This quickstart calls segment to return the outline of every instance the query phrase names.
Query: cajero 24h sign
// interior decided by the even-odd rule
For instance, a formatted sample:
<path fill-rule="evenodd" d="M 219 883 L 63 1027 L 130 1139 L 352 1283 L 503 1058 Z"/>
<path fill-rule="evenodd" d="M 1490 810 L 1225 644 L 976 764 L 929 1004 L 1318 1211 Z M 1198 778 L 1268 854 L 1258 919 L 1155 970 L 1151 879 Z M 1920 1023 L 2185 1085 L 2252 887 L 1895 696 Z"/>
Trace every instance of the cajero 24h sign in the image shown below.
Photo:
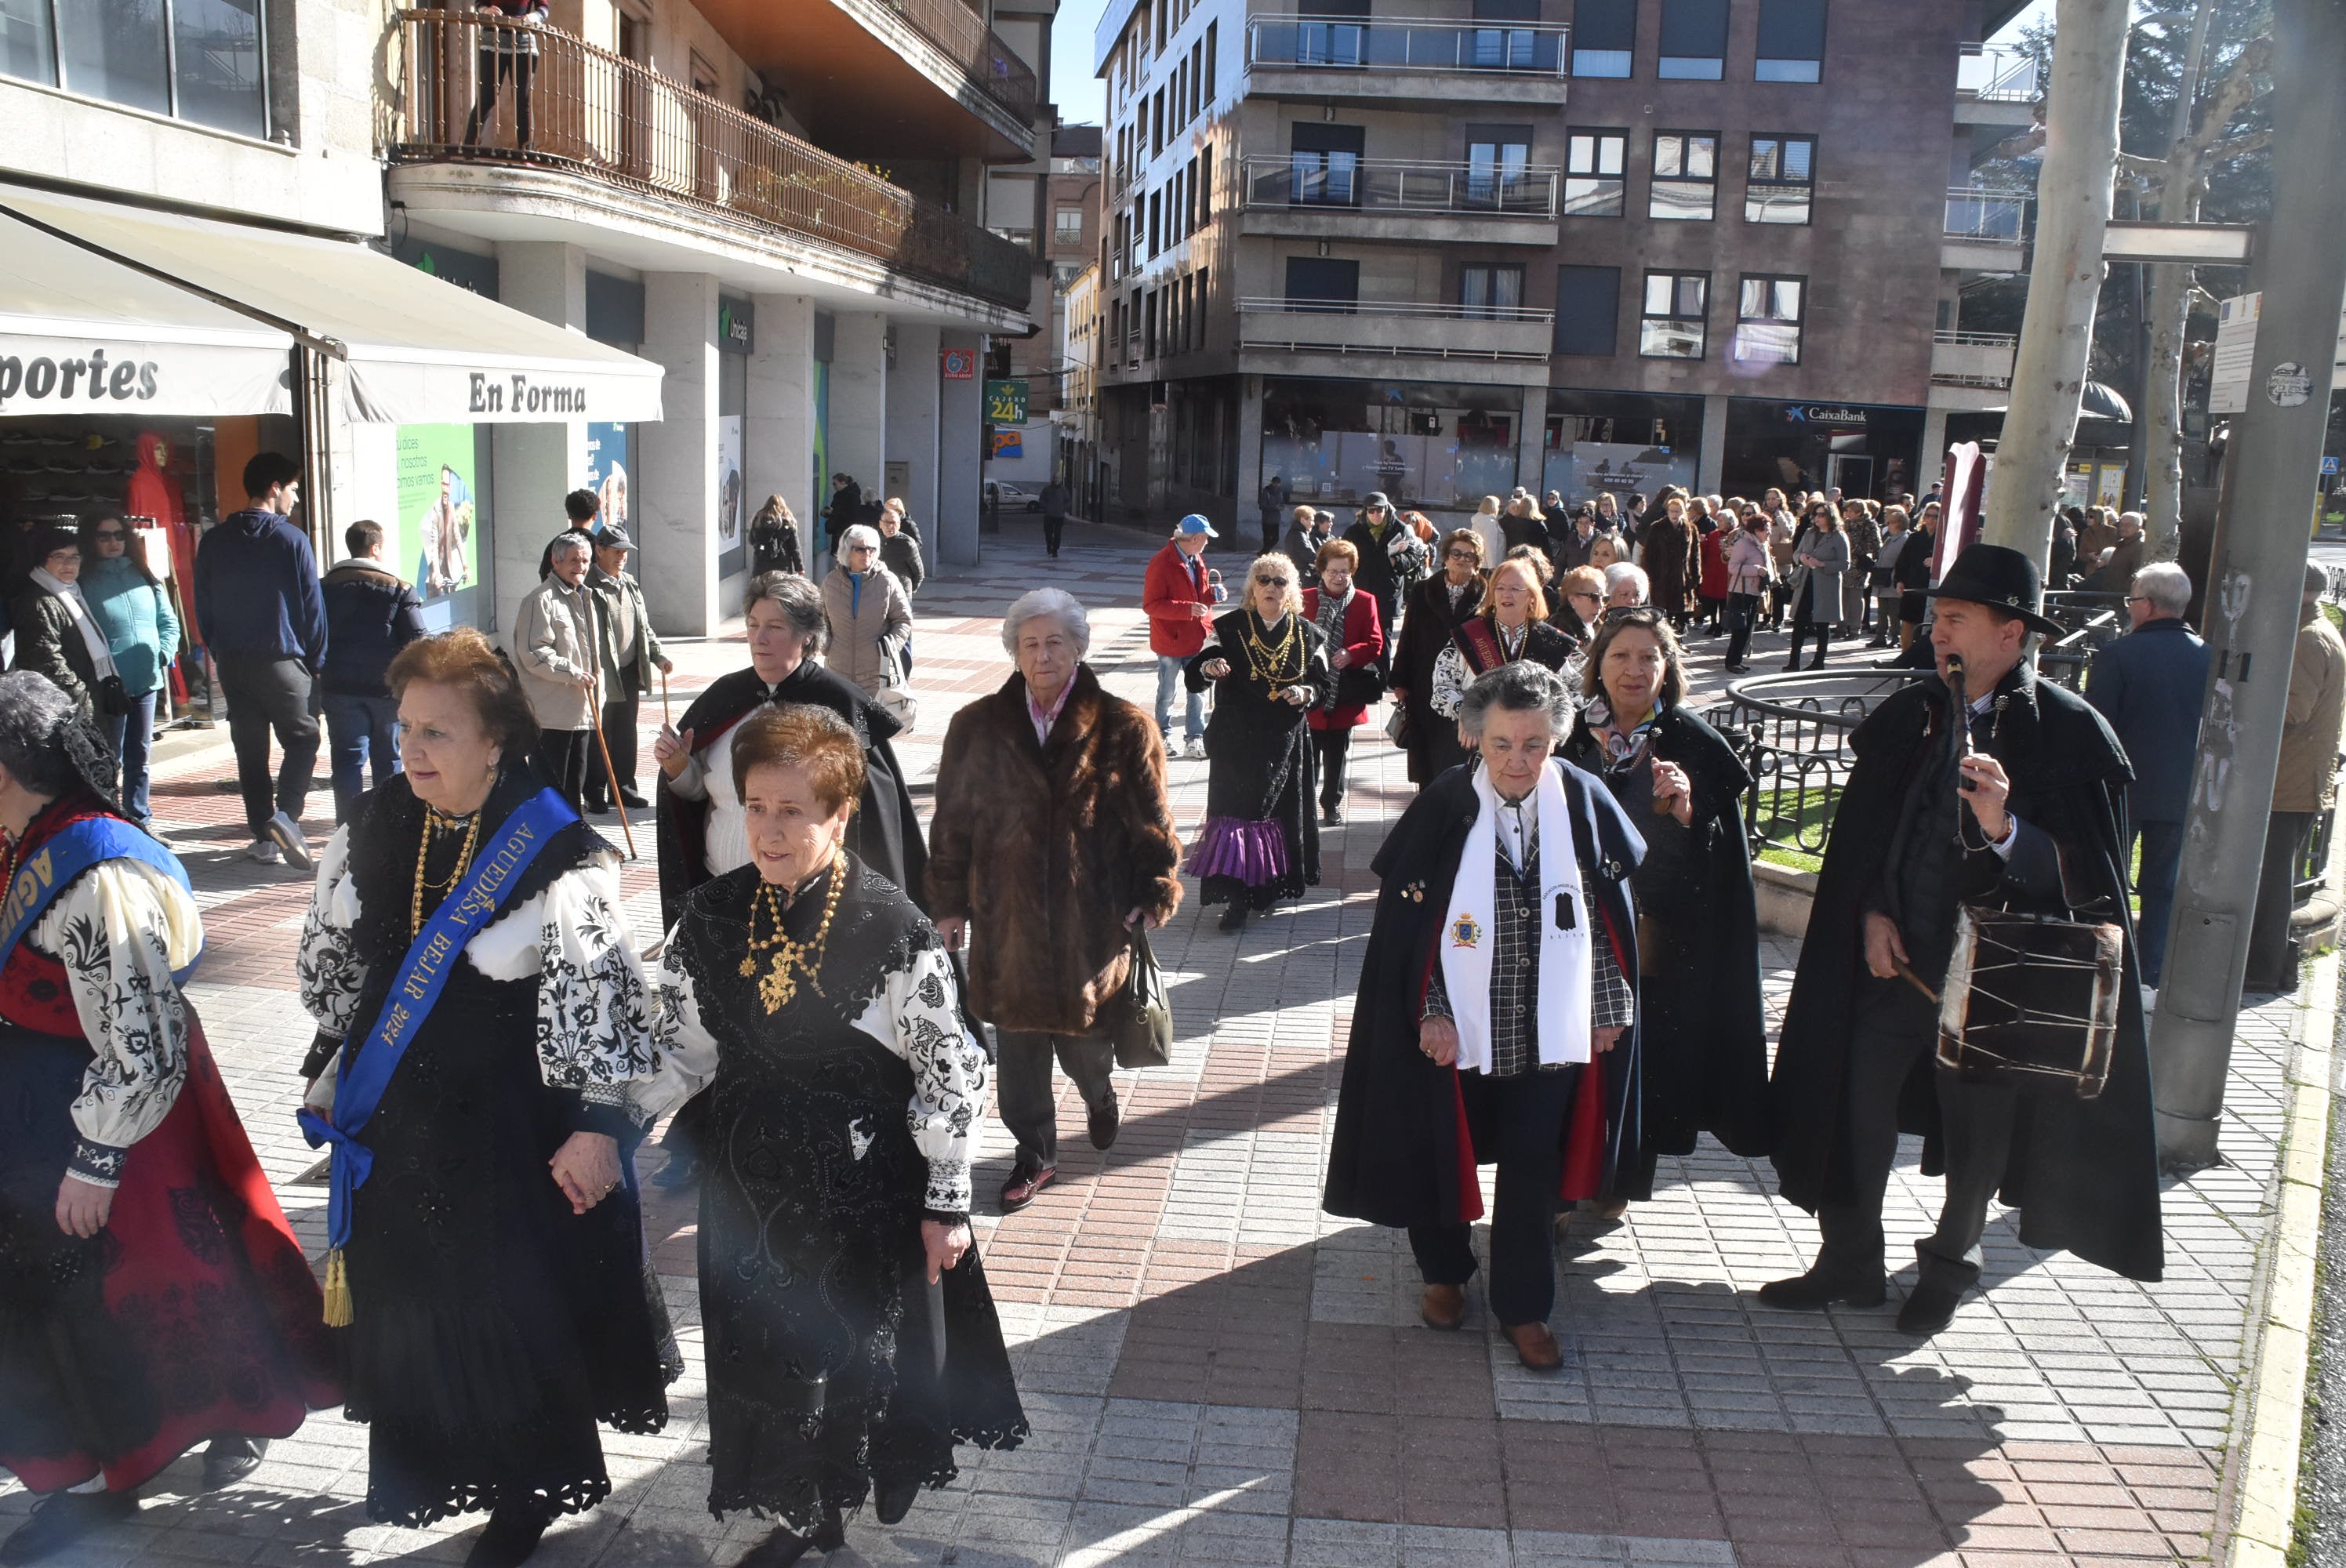
<path fill-rule="evenodd" d="M 997 424 L 1025 423 L 1028 414 L 1028 382 L 1023 379 L 990 380 L 985 382 L 984 389 L 984 417 L 987 423 Z"/>

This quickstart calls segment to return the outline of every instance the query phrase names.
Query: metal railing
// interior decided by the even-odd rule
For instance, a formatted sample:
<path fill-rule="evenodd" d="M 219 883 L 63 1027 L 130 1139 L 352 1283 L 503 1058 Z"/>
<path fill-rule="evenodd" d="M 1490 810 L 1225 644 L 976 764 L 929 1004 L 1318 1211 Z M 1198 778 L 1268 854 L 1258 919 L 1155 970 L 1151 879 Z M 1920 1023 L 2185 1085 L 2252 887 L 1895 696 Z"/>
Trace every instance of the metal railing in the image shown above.
<path fill-rule="evenodd" d="M 1239 348 L 1270 351 L 1323 351 L 1354 355 L 1409 356 L 1493 363 L 1546 362 L 1554 318 L 1553 311 L 1440 302 L 1322 300 L 1277 297 L 1250 297 L 1239 300 Z M 1477 334 L 1433 325 L 1442 322 L 1465 324 L 1484 321 L 1503 331 Z M 1343 328 L 1338 324 L 1362 318 L 1387 322 L 1384 327 Z M 1413 331 L 1402 323 L 1420 323 Z"/>
<path fill-rule="evenodd" d="M 1934 361 L 1930 378 L 1934 384 L 2000 389 L 2011 387 L 2017 338 L 2015 334 L 1967 332 L 1942 330 L 1933 333 Z M 1942 368 L 1936 361 L 1936 349 L 1984 351 L 1981 354 L 1970 357 L 1970 369 L 1960 359 L 1953 368 Z M 1984 362 L 1999 351 L 2004 354 L 2001 369 Z"/>
<path fill-rule="evenodd" d="M 1989 348 L 2012 348 L 2016 346 L 2017 335 L 2013 333 L 1985 333 L 1944 330 L 1934 331 L 1933 341 L 1935 345 Z"/>
<path fill-rule="evenodd" d="M 1360 17 L 1271 15 L 1248 19 L 1248 61 L 1251 66 L 1435 72 L 1500 72 L 1563 77 L 1567 56 L 1567 28 L 1558 25 L 1425 21 L 1363 21 Z"/>
<path fill-rule="evenodd" d="M 1360 300 L 1350 300 L 1282 297 L 1245 297 L 1237 301 L 1241 313 L 1333 314 L 1426 318 L 1515 322 L 1552 326 L 1555 313 L 1550 310 L 1439 302 Z"/>
<path fill-rule="evenodd" d="M 2034 102 L 2039 95 L 2037 61 L 2031 56 L 1976 44 L 1962 45 L 1957 87 L 1958 97 L 2001 102 Z"/>
<path fill-rule="evenodd" d="M 2027 239 L 2029 211 L 2034 199 L 2024 193 L 1973 188 L 1952 188 L 1946 192 L 1944 233 L 1947 237 L 2014 245 L 2024 245 Z"/>
<path fill-rule="evenodd" d="M 879 4 L 903 18 L 913 30 L 952 58 L 974 87 L 1006 109 L 1023 124 L 1032 123 L 1040 99 L 1037 80 L 1032 68 L 988 27 L 982 16 L 961 0 L 878 0 Z"/>
<path fill-rule="evenodd" d="M 1744 798 L 1746 829 L 1754 851 L 1770 849 L 1821 857 L 1854 759 L 1849 737 L 1885 697 L 1920 677 L 1920 670 L 1847 669 L 1754 676 L 1730 683 L 1726 698 L 1704 716 L 1737 748 L 1755 782 Z"/>
<path fill-rule="evenodd" d="M 1558 170 L 1551 165 L 1508 170 L 1464 162 L 1356 159 L 1331 161 L 1323 155 L 1304 154 L 1290 157 L 1256 156 L 1243 159 L 1245 202 L 1250 208 L 1338 209 L 1387 212 L 1518 217 L 1554 219 L 1557 209 Z"/>
<path fill-rule="evenodd" d="M 1030 300 L 1034 256 L 861 168 L 625 58 L 554 29 L 521 27 L 474 13 L 402 11 L 387 153 L 393 163 L 464 162 L 553 168 L 867 257 L 1006 306 L 1024 308 Z M 500 70 L 503 60 L 529 61 L 527 72 Z"/>

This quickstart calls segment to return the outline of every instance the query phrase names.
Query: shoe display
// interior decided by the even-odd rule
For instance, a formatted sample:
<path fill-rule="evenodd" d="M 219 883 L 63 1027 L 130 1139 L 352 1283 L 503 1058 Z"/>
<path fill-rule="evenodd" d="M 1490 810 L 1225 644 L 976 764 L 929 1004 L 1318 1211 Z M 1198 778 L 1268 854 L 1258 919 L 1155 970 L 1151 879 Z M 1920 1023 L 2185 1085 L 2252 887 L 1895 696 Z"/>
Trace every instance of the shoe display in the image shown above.
<path fill-rule="evenodd" d="M 1464 1287 L 1445 1284 L 1430 1284 L 1423 1288 L 1421 1301 L 1421 1319 L 1431 1328 L 1443 1331 L 1454 1331 L 1462 1326 L 1467 1310 Z"/>
<path fill-rule="evenodd" d="M 1028 1206 L 1040 1190 L 1056 1179 L 1056 1166 L 1046 1166 L 1036 1167 L 1016 1166 L 1001 1192 L 1001 1207 L 1004 1214 L 1014 1213 Z"/>

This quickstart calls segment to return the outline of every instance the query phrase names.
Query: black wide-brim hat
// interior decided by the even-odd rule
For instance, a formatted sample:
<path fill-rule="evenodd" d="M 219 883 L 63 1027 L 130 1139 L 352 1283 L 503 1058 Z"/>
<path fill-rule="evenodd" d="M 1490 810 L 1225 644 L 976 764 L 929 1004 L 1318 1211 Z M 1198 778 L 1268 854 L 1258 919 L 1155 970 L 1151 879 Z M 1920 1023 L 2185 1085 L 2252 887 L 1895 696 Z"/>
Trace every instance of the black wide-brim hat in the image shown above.
<path fill-rule="evenodd" d="M 2055 637 L 2066 634 L 2064 626 L 2042 613 L 2043 593 L 2041 572 L 2033 559 L 2018 550 L 1984 543 L 1974 543 L 1963 552 L 1936 587 L 1926 591 L 1930 597 L 1978 603 L 2017 616 L 2040 632 Z"/>

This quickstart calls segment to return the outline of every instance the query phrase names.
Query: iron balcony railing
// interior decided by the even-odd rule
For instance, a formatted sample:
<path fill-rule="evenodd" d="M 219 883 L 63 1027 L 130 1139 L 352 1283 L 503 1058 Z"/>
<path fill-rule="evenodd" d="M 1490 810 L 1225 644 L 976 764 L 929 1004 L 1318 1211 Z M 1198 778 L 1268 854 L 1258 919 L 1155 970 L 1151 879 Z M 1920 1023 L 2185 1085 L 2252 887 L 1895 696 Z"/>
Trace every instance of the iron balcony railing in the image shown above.
<path fill-rule="evenodd" d="M 1516 322 L 1553 326 L 1553 311 L 1517 307 L 1439 302 L 1359 300 L 1333 300 L 1300 297 L 1244 297 L 1238 301 L 1240 313 L 1334 314 Z"/>
<path fill-rule="evenodd" d="M 971 84 L 1025 124 L 1032 123 L 1039 100 L 1037 80 L 1032 68 L 988 27 L 982 16 L 961 0 L 879 0 L 882 5 L 897 14 L 933 46 L 953 58 Z"/>
<path fill-rule="evenodd" d="M 1969 43 L 1962 46 L 1957 86 L 1958 97 L 2001 102 L 2034 102 L 2039 95 L 2037 61 L 2030 55 Z"/>
<path fill-rule="evenodd" d="M 1249 297 L 1239 300 L 1240 348 L 1273 351 L 1325 351 L 1347 354 L 1442 358 L 1493 363 L 1547 361 L 1554 318 L 1553 311 L 1510 306 L 1394 300 L 1352 300 L 1288 297 Z M 1472 323 L 1489 323 L 1480 333 L 1472 330 Z"/>
<path fill-rule="evenodd" d="M 1936 384 L 2002 389 L 2011 386 L 2017 339 L 2015 334 L 1968 332 L 1944 330 L 1934 331 L 1932 381 Z"/>
<path fill-rule="evenodd" d="M 1286 157 L 1258 156 L 1243 158 L 1245 201 L 1250 208 L 1345 209 L 1382 212 L 1512 217 L 1553 219 L 1556 217 L 1559 172 L 1554 166 L 1515 167 L 1472 163 L 1355 158 L 1344 154 L 1300 153 Z"/>
<path fill-rule="evenodd" d="M 1947 190 L 1945 200 L 1945 235 L 1950 238 L 2015 245 L 2024 245 L 2028 238 L 2029 214 L 2033 198 L 2024 193 L 1965 188 Z"/>
<path fill-rule="evenodd" d="M 1562 77 L 1566 73 L 1568 28 L 1557 25 L 1472 22 L 1363 20 L 1360 17 L 1265 15 L 1248 19 L 1249 64 L 1253 67 L 1350 68 L 1382 72 L 1497 72 Z"/>
<path fill-rule="evenodd" d="M 387 155 L 393 163 L 474 163 L 549 168 L 853 253 L 1015 309 L 1028 305 L 1035 259 L 1030 252 L 911 194 L 884 179 L 644 66 L 555 29 L 522 26 L 471 13 L 407 11 L 398 14 L 397 99 L 388 107 Z M 529 61 L 526 92 L 500 61 Z"/>

